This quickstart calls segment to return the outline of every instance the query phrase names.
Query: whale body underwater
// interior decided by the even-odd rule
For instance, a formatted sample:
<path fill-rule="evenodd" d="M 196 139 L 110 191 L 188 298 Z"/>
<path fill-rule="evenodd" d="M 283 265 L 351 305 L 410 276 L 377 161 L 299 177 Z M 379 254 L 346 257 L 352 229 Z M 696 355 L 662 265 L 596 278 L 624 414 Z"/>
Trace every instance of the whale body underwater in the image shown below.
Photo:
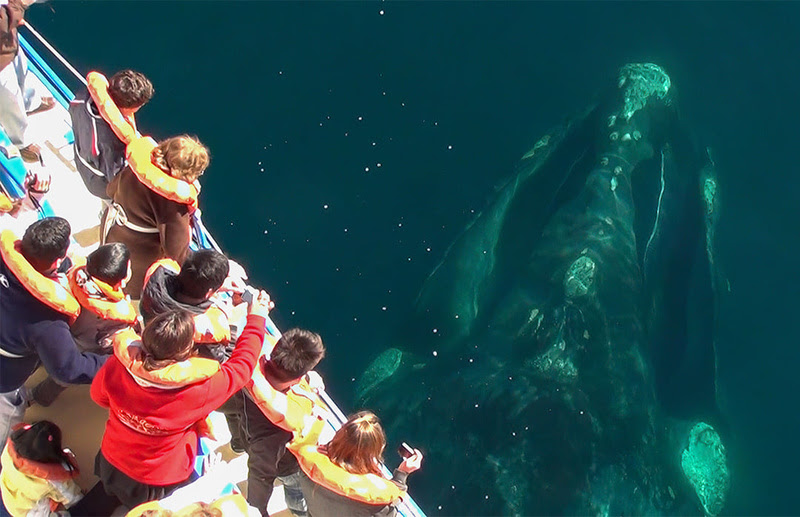
<path fill-rule="evenodd" d="M 719 215 L 716 174 L 709 152 L 696 146 L 678 114 L 671 79 L 660 66 L 648 63 L 625 65 L 591 105 L 541 138 L 522 158 L 513 174 L 498 188 L 490 202 L 452 244 L 420 290 L 414 315 L 399 341 L 378 356 L 358 381 L 357 405 L 377 411 L 390 437 L 408 440 L 426 452 L 425 465 L 411 487 L 429 513 L 472 515 L 589 514 L 718 514 L 724 507 L 730 480 L 716 389 L 715 331 L 720 281 L 714 254 L 714 231 Z"/>

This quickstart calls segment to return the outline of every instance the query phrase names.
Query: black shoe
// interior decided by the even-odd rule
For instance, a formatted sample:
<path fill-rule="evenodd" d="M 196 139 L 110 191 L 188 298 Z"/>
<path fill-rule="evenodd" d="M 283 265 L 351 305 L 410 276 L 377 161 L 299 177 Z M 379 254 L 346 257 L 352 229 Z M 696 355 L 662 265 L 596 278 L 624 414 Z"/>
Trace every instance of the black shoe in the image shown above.
<path fill-rule="evenodd" d="M 234 453 L 241 454 L 246 452 L 245 446 L 240 439 L 234 438 L 230 441 L 229 445 L 231 449 Z"/>

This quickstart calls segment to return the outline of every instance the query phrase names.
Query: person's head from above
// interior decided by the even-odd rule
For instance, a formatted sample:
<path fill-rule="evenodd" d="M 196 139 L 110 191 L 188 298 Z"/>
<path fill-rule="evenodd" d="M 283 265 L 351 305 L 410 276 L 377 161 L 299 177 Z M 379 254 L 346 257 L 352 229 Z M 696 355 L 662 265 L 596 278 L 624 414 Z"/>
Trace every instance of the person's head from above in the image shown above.
<path fill-rule="evenodd" d="M 284 332 L 271 352 L 269 360 L 264 363 L 264 373 L 266 378 L 275 388 L 280 390 L 285 389 L 295 384 L 318 364 L 325 357 L 325 347 L 319 334 L 304 329 L 294 328 Z"/>
<path fill-rule="evenodd" d="M 142 365 L 146 370 L 151 371 L 161 368 L 173 363 L 183 361 L 194 355 L 193 339 L 195 327 L 192 315 L 185 311 L 179 310 L 173 310 L 155 316 L 145 327 L 141 337 L 143 350 L 146 354 Z"/>
<path fill-rule="evenodd" d="M 86 270 L 92 278 L 103 282 L 116 289 L 124 287 L 126 282 L 130 279 L 131 273 L 130 251 L 124 243 L 112 243 L 101 246 L 87 256 L 86 263 Z"/>
<path fill-rule="evenodd" d="M 196 138 L 186 135 L 169 138 L 161 142 L 152 150 L 151 162 L 175 178 L 191 183 L 198 179 L 204 172 L 210 162 L 209 150 Z"/>
<path fill-rule="evenodd" d="M 351 416 L 340 428 L 325 448 L 328 456 L 332 462 L 354 474 L 372 474 L 381 475 L 380 465 L 383 461 L 383 454 L 386 444 L 386 438 L 385 433 L 377 416 L 370 411 L 361 411 Z"/>
<path fill-rule="evenodd" d="M 21 240 L 20 251 L 24 258 L 39 272 L 45 275 L 51 275 L 57 270 L 61 262 L 66 256 L 70 241 L 71 228 L 67 220 L 59 217 L 49 217 L 35 222 L 28 227 Z"/>
<path fill-rule="evenodd" d="M 67 455 L 62 449 L 62 432 L 56 424 L 43 419 L 28 426 L 24 426 L 12 432 L 10 438 L 16 452 L 20 457 L 41 463 L 53 464 L 70 463 L 67 459 Z"/>
<path fill-rule="evenodd" d="M 108 93 L 112 100 L 124 115 L 128 116 L 133 114 L 137 111 L 153 97 L 154 91 L 152 83 L 142 74 L 132 70 L 126 69 L 116 73 L 109 79 Z"/>
<path fill-rule="evenodd" d="M 229 273 L 230 267 L 228 259 L 222 254 L 214 250 L 204 249 L 196 251 L 190 251 L 187 257 L 181 266 L 181 269 L 176 279 L 177 295 L 180 301 L 188 303 L 205 301 L 215 293 L 223 284 Z"/>
<path fill-rule="evenodd" d="M 179 510 L 173 511 L 166 509 L 153 509 L 144 511 L 137 517 L 224 517 L 222 511 L 207 504 L 202 502 L 198 502 L 190 505 Z"/>

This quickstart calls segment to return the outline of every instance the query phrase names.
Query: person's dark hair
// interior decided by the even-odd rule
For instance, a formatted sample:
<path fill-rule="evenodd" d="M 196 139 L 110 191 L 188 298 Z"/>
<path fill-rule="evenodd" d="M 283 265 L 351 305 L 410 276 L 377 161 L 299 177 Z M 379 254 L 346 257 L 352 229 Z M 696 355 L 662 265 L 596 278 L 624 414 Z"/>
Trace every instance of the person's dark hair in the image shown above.
<path fill-rule="evenodd" d="M 203 249 L 190 253 L 182 265 L 180 272 L 177 277 L 177 288 L 183 294 L 192 298 L 205 298 L 210 290 L 215 291 L 221 287 L 229 273 L 229 263 L 227 258 L 222 254 L 214 250 Z"/>
<path fill-rule="evenodd" d="M 294 328 L 284 332 L 276 344 L 265 366 L 271 375 L 275 376 L 280 381 L 287 382 L 301 377 L 314 368 L 323 358 L 325 354 L 325 348 L 321 337 L 315 333 L 304 329 Z"/>
<path fill-rule="evenodd" d="M 10 435 L 11 442 L 17 454 L 23 458 L 41 463 L 56 464 L 66 463 L 72 471 L 73 467 L 68 455 L 64 451 L 62 445 L 62 434 L 60 428 L 52 422 L 43 420 L 13 431 Z"/>
<path fill-rule="evenodd" d="M 145 355 L 143 366 L 146 370 L 150 371 L 162 368 L 172 363 L 185 360 L 192 356 L 194 352 L 193 346 L 194 322 L 191 314 L 182 310 L 174 310 L 157 315 L 146 325 L 142 335 L 142 344 Z"/>
<path fill-rule="evenodd" d="M 108 92 L 110 97 L 119 108 L 127 109 L 138 108 L 145 104 L 153 97 L 154 91 L 152 83 L 141 73 L 131 70 L 122 70 L 113 75 L 109 81 Z"/>
<path fill-rule="evenodd" d="M 86 263 L 86 269 L 90 276 L 110 285 L 114 286 L 126 278 L 128 270 L 128 265 L 130 258 L 130 252 L 125 244 L 117 242 L 101 246 L 87 256 Z"/>
<path fill-rule="evenodd" d="M 67 220 L 59 217 L 49 217 L 35 222 L 28 227 L 21 241 L 20 251 L 26 260 L 39 272 L 45 272 L 57 259 L 65 258 L 70 241 L 71 228 Z"/>

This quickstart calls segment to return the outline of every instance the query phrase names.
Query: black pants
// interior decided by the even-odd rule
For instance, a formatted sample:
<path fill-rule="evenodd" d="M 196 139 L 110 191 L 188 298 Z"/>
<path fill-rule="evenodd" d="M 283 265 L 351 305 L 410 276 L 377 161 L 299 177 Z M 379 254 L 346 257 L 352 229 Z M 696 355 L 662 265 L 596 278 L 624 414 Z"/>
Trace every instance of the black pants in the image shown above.
<path fill-rule="evenodd" d="M 259 510 L 263 516 L 267 516 L 267 504 L 271 496 L 275 479 L 280 476 L 287 476 L 298 472 L 300 468 L 294 455 L 286 449 L 286 444 L 292 439 L 292 434 L 272 424 L 252 400 L 248 396 L 244 396 L 244 411 L 241 417 L 241 425 L 242 435 L 245 440 L 245 447 L 248 454 L 248 475 L 247 498 L 248 503 Z"/>
<path fill-rule="evenodd" d="M 96 457 L 94 473 L 101 479 L 80 502 L 70 509 L 71 514 L 89 517 L 110 515 L 114 508 L 121 504 L 130 509 L 146 502 L 165 498 L 177 489 L 190 483 L 196 477 L 194 473 L 187 479 L 179 483 L 164 486 L 148 485 L 134 480 L 109 463 L 100 450 Z"/>

